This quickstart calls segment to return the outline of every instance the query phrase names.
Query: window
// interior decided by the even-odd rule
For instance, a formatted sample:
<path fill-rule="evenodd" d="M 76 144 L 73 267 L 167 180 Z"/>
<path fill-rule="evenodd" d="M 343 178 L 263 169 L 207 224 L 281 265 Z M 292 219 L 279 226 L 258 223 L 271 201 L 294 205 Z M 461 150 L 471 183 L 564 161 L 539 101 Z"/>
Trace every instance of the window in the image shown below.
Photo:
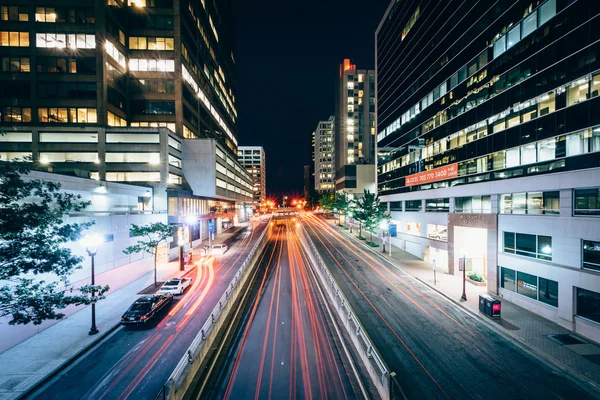
<path fill-rule="evenodd" d="M 30 57 L 2 57 L 2 72 L 30 72 Z"/>
<path fill-rule="evenodd" d="M 86 108 L 38 108 L 38 118 L 39 122 L 44 123 L 97 123 L 97 118 L 96 109 Z"/>
<path fill-rule="evenodd" d="M 461 197 L 455 198 L 455 212 L 460 213 L 491 213 L 491 196 L 483 196 Z"/>
<path fill-rule="evenodd" d="M 390 211 L 402 211 L 402 202 L 400 201 L 396 202 L 390 202 Z"/>
<path fill-rule="evenodd" d="M 148 163 L 154 165 L 160 164 L 160 153 L 155 152 L 155 153 L 140 152 L 138 153 L 120 152 L 116 153 L 107 152 L 105 156 L 107 163 Z"/>
<path fill-rule="evenodd" d="M 62 152 L 46 152 L 44 153 L 40 153 L 39 159 L 42 164 L 56 162 L 79 162 L 94 163 L 98 163 L 98 153 L 90 153 Z"/>
<path fill-rule="evenodd" d="M 69 132 L 65 133 L 59 132 L 40 132 L 39 139 L 40 143 L 98 143 L 98 134 L 89 132 L 85 133 L 81 132 L 82 133 L 76 132 L 75 133 Z"/>
<path fill-rule="evenodd" d="M 29 47 L 29 32 L 18 32 L 0 31 L 0 46 L 19 47 Z"/>
<path fill-rule="evenodd" d="M 175 101 L 162 101 L 140 100 L 132 100 L 131 103 L 131 112 L 134 114 L 162 115 L 175 115 Z"/>
<path fill-rule="evenodd" d="M 426 202 L 426 212 L 449 212 L 449 198 L 438 198 L 436 199 L 428 199 L 424 202 Z"/>
<path fill-rule="evenodd" d="M 540 277 L 539 276 L 538 295 L 538 299 L 539 301 L 558 308 L 558 282 Z"/>
<path fill-rule="evenodd" d="M 552 238 L 549 236 L 508 232 L 504 232 L 504 244 L 503 248 L 505 253 L 510 253 L 522 256 L 541 259 L 548 261 L 552 261 Z"/>
<path fill-rule="evenodd" d="M 574 190 L 574 215 L 600 215 L 600 188 L 596 188 L 592 189 L 578 189 Z"/>
<path fill-rule="evenodd" d="M 524 38 L 533 32 L 537 27 L 537 12 L 533 12 L 521 22 L 521 37 Z"/>
<path fill-rule="evenodd" d="M 588 79 L 583 78 L 569 84 L 567 90 L 567 107 L 587 100 L 589 95 L 589 83 Z"/>
<path fill-rule="evenodd" d="M 175 123 L 163 122 L 131 122 L 130 126 L 133 127 L 165 127 L 175 133 Z"/>
<path fill-rule="evenodd" d="M 420 200 L 410 200 L 405 201 L 405 211 L 413 211 L 420 212 L 422 208 L 422 201 Z"/>
<path fill-rule="evenodd" d="M 174 50 L 174 38 L 150 37 L 129 37 L 129 49 L 146 50 Z"/>
<path fill-rule="evenodd" d="M 508 290 L 515 292 L 516 292 L 516 274 L 515 270 L 510 269 L 503 267 L 500 268 L 501 272 L 501 287 Z"/>
<path fill-rule="evenodd" d="M 508 194 L 500 194 L 500 213 L 503 214 L 559 214 L 560 210 L 560 194 L 557 190 L 550 192 L 535 192 Z"/>
<path fill-rule="evenodd" d="M 556 15 L 556 0 L 549 0 L 541 6 L 538 10 L 538 26 L 542 25 Z"/>
<path fill-rule="evenodd" d="M 137 182 L 160 182 L 160 172 L 106 172 L 106 181 L 114 181 Z"/>
<path fill-rule="evenodd" d="M 533 299 L 537 301 L 537 295 L 538 287 L 537 276 L 518 271 L 517 274 L 517 293 Z"/>
<path fill-rule="evenodd" d="M 1 118 L 2 122 L 22 123 L 27 122 L 27 123 L 31 122 L 31 108 L 11 107 L 1 107 Z"/>
<path fill-rule="evenodd" d="M 494 44 L 493 49 L 494 54 L 494 58 L 498 57 L 506 51 L 506 36 L 503 36 L 497 40 Z"/>
<path fill-rule="evenodd" d="M 576 315 L 590 320 L 595 322 L 600 323 L 600 293 L 595 292 L 581 288 L 577 288 L 577 308 Z"/>
<path fill-rule="evenodd" d="M 71 83 L 49 82 L 40 82 L 38 85 L 38 98 L 47 99 L 52 99 L 56 98 L 61 99 L 88 100 L 96 100 L 96 83 Z"/>
<path fill-rule="evenodd" d="M 520 33 L 521 35 L 520 26 L 521 25 L 517 25 L 508 32 L 507 38 L 506 49 L 509 49 L 519 42 L 521 38 Z"/>
<path fill-rule="evenodd" d="M 129 134 L 121 133 L 106 133 L 106 143 L 160 143 L 160 137 L 158 133 L 127 133 Z"/>
<path fill-rule="evenodd" d="M 582 267 L 585 269 L 600 271 L 600 242 L 595 241 L 582 240 Z"/>
<path fill-rule="evenodd" d="M 175 81 L 172 79 L 132 79 L 131 81 L 133 84 L 133 89 L 141 93 L 175 93 Z"/>
<path fill-rule="evenodd" d="M 1 135 L 0 136 L 0 142 L 15 142 L 30 143 L 32 140 L 32 133 L 30 132 L 22 132 L 8 131 Z"/>
<path fill-rule="evenodd" d="M 29 16 L 28 14 L 27 7 L 7 6 L 0 6 L 0 20 L 5 21 L 18 21 L 25 22 L 29 20 Z"/>
<path fill-rule="evenodd" d="M 600 127 L 596 127 L 591 129 L 587 129 L 566 136 L 566 153 L 567 157 L 577 155 L 600 151 Z"/>
<path fill-rule="evenodd" d="M 107 124 L 110 126 L 121 126 L 126 127 L 127 125 L 127 121 L 119 116 L 112 113 L 112 112 L 108 111 L 107 114 Z"/>
<path fill-rule="evenodd" d="M 108 40 L 105 44 L 105 49 L 107 54 L 112 57 L 115 61 L 124 68 L 126 68 L 126 60 L 124 55 L 109 41 Z"/>
<path fill-rule="evenodd" d="M 171 137 L 169 137 L 168 141 L 168 145 L 173 148 L 177 150 L 181 150 L 181 142 Z"/>
<path fill-rule="evenodd" d="M 174 60 L 167 60 L 145 59 L 130 59 L 129 63 L 129 67 L 131 71 L 135 71 L 152 72 L 156 71 L 161 72 L 174 72 Z"/>

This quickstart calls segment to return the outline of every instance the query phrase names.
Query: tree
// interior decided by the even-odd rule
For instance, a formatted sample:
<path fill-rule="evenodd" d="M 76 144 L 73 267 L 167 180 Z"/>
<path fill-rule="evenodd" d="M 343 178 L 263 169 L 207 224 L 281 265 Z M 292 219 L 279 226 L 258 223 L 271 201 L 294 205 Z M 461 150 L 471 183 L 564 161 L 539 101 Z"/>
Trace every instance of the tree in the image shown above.
<path fill-rule="evenodd" d="M 0 289 L 0 316 L 13 315 L 9 324 L 40 324 L 45 320 L 62 319 L 65 315 L 56 311 L 71 305 L 89 304 L 103 298 L 108 286 L 96 286 L 86 285 L 76 288 L 70 285 L 68 278 L 73 271 L 81 268 L 82 257 L 73 255 L 70 250 L 62 245 L 80 238 L 83 231 L 93 224 L 92 222 L 80 223 L 64 223 L 63 217 L 69 213 L 83 211 L 90 203 L 81 200 L 81 196 L 62 192 L 60 183 L 33 179 L 24 179 L 35 165 L 30 158 L 10 162 L 0 161 L 0 281 L 7 281 Z M 38 279 L 39 274 L 49 275 L 51 282 Z"/>
<path fill-rule="evenodd" d="M 352 203 L 350 196 L 344 192 L 335 193 L 334 202 L 334 206 L 337 210 L 338 216 L 345 216 L 350 210 Z M 342 223 L 338 219 L 338 224 Z"/>
<path fill-rule="evenodd" d="M 362 206 L 361 201 L 362 198 L 355 198 L 352 202 L 352 208 L 353 218 L 357 221 L 359 222 L 359 239 L 364 240 L 364 238 L 362 235 L 362 227 L 367 218 L 367 215 L 364 210 Z"/>
<path fill-rule="evenodd" d="M 321 208 L 322 209 L 328 211 L 333 211 L 334 207 L 334 196 L 331 194 L 323 194 L 319 200 L 319 204 Z"/>
<path fill-rule="evenodd" d="M 365 190 L 363 196 L 354 203 L 357 211 L 358 219 L 363 221 L 365 228 L 370 234 L 370 242 L 372 245 L 372 235 L 382 221 L 388 218 L 385 206 L 381 204 L 378 195 L 367 190 Z"/>
<path fill-rule="evenodd" d="M 132 224 L 130 230 L 130 235 L 133 237 L 141 237 L 137 244 L 127 247 L 123 252 L 127 255 L 140 252 L 145 252 L 152 255 L 154 259 L 154 284 L 156 288 L 158 286 L 157 279 L 157 259 L 158 247 L 161 243 L 166 242 L 168 238 L 172 236 L 174 232 L 174 227 L 170 225 L 161 222 L 157 222 L 142 226 Z"/>

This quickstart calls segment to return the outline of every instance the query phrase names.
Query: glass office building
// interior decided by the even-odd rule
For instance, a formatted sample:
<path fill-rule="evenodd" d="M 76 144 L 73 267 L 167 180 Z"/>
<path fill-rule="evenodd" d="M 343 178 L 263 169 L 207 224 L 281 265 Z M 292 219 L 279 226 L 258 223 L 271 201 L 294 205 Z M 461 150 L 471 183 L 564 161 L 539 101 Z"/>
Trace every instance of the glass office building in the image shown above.
<path fill-rule="evenodd" d="M 600 60 L 599 2 L 577 0 L 509 1 L 493 4 L 484 1 L 392 1 L 378 27 L 376 38 L 378 190 L 400 227 L 396 245 L 453 273 L 458 273 L 458 258 L 467 257 L 470 269 L 486 278 L 489 290 L 593 338 L 600 337 L 600 318 L 580 309 L 600 300 L 600 276 L 595 266 L 600 256 L 600 242 L 598 193 L 600 168 Z"/>

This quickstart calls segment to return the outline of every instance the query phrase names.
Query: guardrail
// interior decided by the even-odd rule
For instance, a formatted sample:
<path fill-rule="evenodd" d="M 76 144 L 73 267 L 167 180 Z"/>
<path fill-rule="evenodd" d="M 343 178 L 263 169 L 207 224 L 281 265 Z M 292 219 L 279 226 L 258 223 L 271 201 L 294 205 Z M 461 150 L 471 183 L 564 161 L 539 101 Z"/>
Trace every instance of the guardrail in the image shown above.
<path fill-rule="evenodd" d="M 228 309 L 235 290 L 238 288 L 239 283 L 243 280 L 248 267 L 252 265 L 253 259 L 259 248 L 263 243 L 266 236 L 270 229 L 270 225 L 267 225 L 260 237 L 253 246 L 245 260 L 214 308 L 202 327 L 199 333 L 194 339 L 185 354 L 179 362 L 172 373 L 159 394 L 160 398 L 165 399 L 173 399 L 182 398 L 188 383 L 185 378 L 190 371 L 186 371 L 186 368 L 195 363 L 202 350 L 207 341 L 207 337 L 211 334 L 214 327 L 220 323 L 219 319 L 225 315 L 223 311 Z"/>
<path fill-rule="evenodd" d="M 387 400 L 391 398 L 390 393 L 390 374 L 388 369 L 383 360 L 377 351 L 342 291 L 339 287 L 303 226 L 297 230 L 301 241 L 313 263 L 316 271 L 349 335 L 360 355 L 362 360 L 382 399 Z"/>

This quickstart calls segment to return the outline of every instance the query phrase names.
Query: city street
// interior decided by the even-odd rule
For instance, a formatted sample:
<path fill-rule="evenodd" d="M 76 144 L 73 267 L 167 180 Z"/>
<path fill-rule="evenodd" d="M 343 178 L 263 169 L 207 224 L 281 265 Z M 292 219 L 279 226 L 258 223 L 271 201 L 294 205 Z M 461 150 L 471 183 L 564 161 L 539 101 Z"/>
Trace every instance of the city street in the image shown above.
<path fill-rule="evenodd" d="M 157 395 L 194 338 L 244 260 L 247 253 L 266 227 L 266 223 L 255 223 L 252 229 L 248 228 L 239 235 L 236 242 L 231 243 L 232 248 L 223 255 L 209 256 L 196 263 L 197 268 L 192 269 L 185 275 L 193 279 L 193 285 L 180 296 L 176 296 L 172 306 L 146 326 L 122 326 L 98 345 L 34 394 L 34 398 L 43 399 L 152 399 Z M 123 304 L 124 312 L 130 304 Z"/>
<path fill-rule="evenodd" d="M 295 231 L 295 222 L 289 222 L 276 228 L 270 244 L 267 248 L 256 283 L 258 287 L 258 295 L 248 307 L 247 324 L 241 328 L 237 335 L 237 348 L 228 352 L 226 366 L 219 375 L 218 382 L 207 397 L 217 399 L 247 399 L 288 398 L 343 399 L 356 398 L 351 382 L 354 377 L 349 377 L 336 344 L 337 336 L 330 326 L 329 318 L 315 280 L 308 266 Z"/>
<path fill-rule="evenodd" d="M 372 340 L 409 399 L 457 398 L 504 399 L 508 398 L 587 399 L 595 397 L 576 384 L 525 352 L 423 284 L 375 256 L 372 252 L 348 238 L 318 217 L 306 214 L 303 221 L 307 231 Z"/>

